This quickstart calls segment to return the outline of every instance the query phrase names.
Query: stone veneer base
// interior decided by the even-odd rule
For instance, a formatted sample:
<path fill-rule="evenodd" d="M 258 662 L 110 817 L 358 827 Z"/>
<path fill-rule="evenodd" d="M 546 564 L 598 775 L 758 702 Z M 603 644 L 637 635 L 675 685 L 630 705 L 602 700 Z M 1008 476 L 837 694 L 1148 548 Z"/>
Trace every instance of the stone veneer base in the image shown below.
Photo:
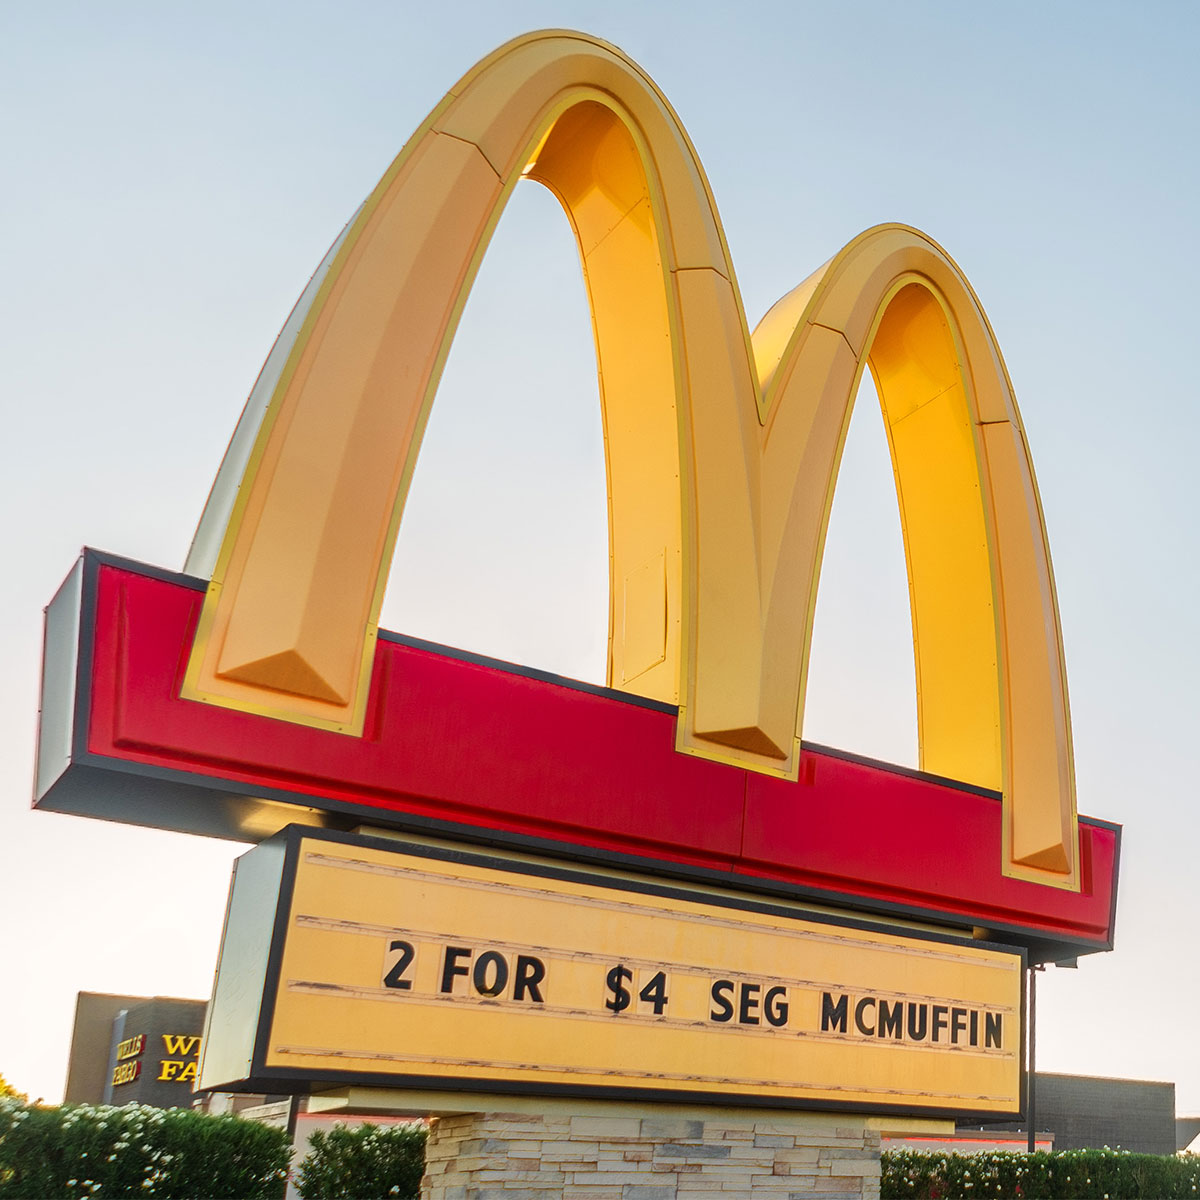
<path fill-rule="evenodd" d="M 761 1110 L 688 1110 L 648 1108 L 642 1116 L 574 1114 L 559 1101 L 542 1113 L 523 1111 L 454 1114 L 436 1119 L 431 1126 L 421 1196 L 423 1200 L 666 1200 L 707 1195 L 765 1200 L 873 1200 L 879 1196 L 880 1136 L 860 1119 L 843 1115 L 766 1113 Z"/>

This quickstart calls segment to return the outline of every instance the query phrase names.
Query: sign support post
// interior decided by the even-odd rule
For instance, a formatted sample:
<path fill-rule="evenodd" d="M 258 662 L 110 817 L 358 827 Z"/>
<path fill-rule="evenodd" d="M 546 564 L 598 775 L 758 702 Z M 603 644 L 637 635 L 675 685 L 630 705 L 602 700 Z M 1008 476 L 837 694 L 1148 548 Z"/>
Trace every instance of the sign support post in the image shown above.
<path fill-rule="evenodd" d="M 1026 1077 L 1027 1143 L 1027 1152 L 1033 1154 L 1036 1148 L 1036 1002 L 1037 974 L 1045 969 L 1041 964 L 1031 964 L 1028 971 L 1028 1028 L 1027 1032 L 1028 1046 L 1028 1063 Z"/>

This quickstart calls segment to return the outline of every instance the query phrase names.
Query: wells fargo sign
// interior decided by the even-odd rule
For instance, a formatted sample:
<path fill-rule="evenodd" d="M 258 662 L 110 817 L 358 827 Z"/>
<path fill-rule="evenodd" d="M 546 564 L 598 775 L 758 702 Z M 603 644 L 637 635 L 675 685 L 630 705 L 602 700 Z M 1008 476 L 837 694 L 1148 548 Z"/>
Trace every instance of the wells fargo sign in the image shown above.
<path fill-rule="evenodd" d="M 411 1086 L 667 1099 L 710 1099 L 831 1108 L 991 1114 L 1018 1109 L 1022 1074 L 1021 1008 L 1024 956 L 1010 948 L 950 937 L 914 936 L 760 901 L 653 886 L 578 868 L 506 863 L 479 854 L 294 830 L 286 842 L 266 843 L 240 861 L 225 936 L 226 947 L 271 944 L 253 973 L 222 961 L 211 1011 L 200 1086 L 278 1091 L 301 1079 L 313 1087 L 402 1081 Z M 280 906 L 262 901 L 273 886 Z"/>
<path fill-rule="evenodd" d="M 1111 946 L 1119 829 L 1076 814 L 1069 716 L 1057 603 L 1033 469 L 1011 385 L 984 310 L 954 261 L 922 232 L 890 224 L 864 232 L 748 329 L 712 194 L 679 118 L 641 70 L 611 46 L 575 33 L 547 32 L 514 40 L 469 71 L 419 128 L 318 268 L 267 360 L 223 461 L 182 576 L 88 551 L 48 609 L 36 802 L 43 807 L 254 841 L 290 824 L 391 827 L 925 921 L 1014 942 L 1049 960 Z M 382 594 L 425 422 L 472 279 L 512 188 L 527 177 L 558 196 L 576 234 L 593 315 L 608 463 L 611 570 L 607 688 L 585 685 L 378 630 Z M 901 506 L 917 662 L 920 771 L 906 771 L 800 742 L 816 585 L 843 439 L 862 371 L 870 368 L 880 396 Z M 874 1017 L 888 1030 L 896 1010 L 881 992 Z M 952 1013 L 985 1011 L 946 996 Z"/>
<path fill-rule="evenodd" d="M 202 1040 L 200 1036 L 192 1034 L 161 1034 L 162 1052 L 156 1062 L 151 1055 L 152 1066 L 158 1074 L 149 1076 L 156 1082 L 175 1082 L 186 1083 L 195 1082 Z M 147 1035 L 143 1033 L 123 1040 L 116 1047 L 114 1065 L 110 1074 L 113 1087 L 134 1082 L 142 1078 L 143 1054 L 147 1047 Z"/>

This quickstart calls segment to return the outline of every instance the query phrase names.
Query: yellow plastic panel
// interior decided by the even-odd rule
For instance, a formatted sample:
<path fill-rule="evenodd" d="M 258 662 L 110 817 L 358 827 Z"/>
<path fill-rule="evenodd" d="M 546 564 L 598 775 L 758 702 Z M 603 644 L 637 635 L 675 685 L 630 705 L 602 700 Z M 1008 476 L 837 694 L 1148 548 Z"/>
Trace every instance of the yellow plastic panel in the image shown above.
<path fill-rule="evenodd" d="M 797 713 L 796 735 L 800 733 L 810 645 L 825 536 L 840 456 L 851 415 L 845 391 L 858 376 L 858 366 L 843 337 L 834 330 L 807 324 L 782 372 L 792 403 L 771 405 L 766 428 L 762 519 L 759 541 L 762 562 L 773 565 L 764 601 L 764 644 L 772 649 L 764 657 L 762 681 L 764 709 Z"/>
<path fill-rule="evenodd" d="M 807 319 L 840 331 L 855 354 L 861 356 L 868 351 L 879 317 L 881 303 L 897 282 L 910 272 L 929 271 L 930 244 L 913 230 L 897 225 L 884 225 L 861 234 L 830 262 L 821 285 L 814 294 Z"/>
<path fill-rule="evenodd" d="M 666 279 L 647 181 L 640 154 L 627 127 L 610 108 L 584 101 L 562 115 L 539 151 L 527 176 L 549 187 L 561 201 L 577 236 L 593 320 L 605 437 L 609 511 L 611 599 L 608 678 L 613 685 L 671 703 L 677 698 L 680 624 L 681 534 L 682 527 L 678 419 Z M 657 586 L 649 589 L 649 562 L 659 561 Z M 645 647 L 648 640 L 658 642 L 652 654 Z"/>
<path fill-rule="evenodd" d="M 458 304 L 475 242 L 482 238 L 500 196 L 500 184 L 477 150 L 453 139 L 431 135 L 411 155 L 406 173 L 417 181 L 405 204 L 389 192 L 361 219 L 357 237 L 346 247 L 346 266 L 332 269 L 325 296 L 317 301 L 273 399 L 223 545 L 183 693 L 201 699 L 224 697 L 273 716 L 282 710 L 334 728 L 360 731 L 376 617 L 380 564 L 392 553 L 389 532 L 397 490 L 425 412 L 422 402 L 433 375 L 442 332 Z"/>
<path fill-rule="evenodd" d="M 889 303 L 872 343 L 870 360 L 888 433 L 902 518 L 914 632 L 921 766 L 931 772 L 999 789 L 1003 787 L 995 615 L 993 610 L 991 563 L 975 441 L 952 333 L 939 300 L 926 288 L 914 283 L 902 288 Z"/>
<path fill-rule="evenodd" d="M 625 577 L 622 615 L 624 660 L 621 669 L 622 684 L 627 684 L 664 661 L 667 653 L 668 608 L 665 555 L 661 551 Z"/>
<path fill-rule="evenodd" d="M 1044 529 L 1040 520 L 998 522 L 998 550 L 1001 564 L 1000 583 L 1005 608 L 1004 647 L 1008 686 L 1006 692 L 1008 730 L 1006 796 L 1009 800 L 1004 834 L 1010 873 L 1028 879 L 1044 879 L 1047 871 L 1077 874 L 1077 825 L 1075 808 L 1052 802 L 1054 796 L 1074 798 L 1073 757 L 1061 647 L 1043 635 L 1038 623 L 1044 613 L 1057 611 Z M 995 423 L 982 428 L 989 472 L 998 507 L 1008 511 L 1040 512 L 1024 437 L 1008 423 Z"/>
<path fill-rule="evenodd" d="M 732 284 L 719 272 L 690 270 L 676 275 L 683 326 L 681 339 L 690 411 L 686 414 L 691 436 L 689 467 L 693 500 L 690 544 L 686 547 L 695 564 L 687 580 L 693 590 L 686 614 L 690 624 L 692 666 L 681 682 L 696 682 L 680 697 L 688 715 L 683 727 L 696 737 L 779 762 L 793 756 L 795 714 L 761 711 L 760 675 L 764 661 L 757 538 L 760 459 L 756 393 Z M 699 675 L 707 668 L 721 684 L 704 687 Z"/>
<path fill-rule="evenodd" d="M 752 346 L 760 392 L 765 395 L 772 387 L 776 372 L 785 358 L 802 316 L 820 284 L 825 280 L 831 262 L 827 262 L 803 282 L 776 302 L 761 319 L 753 333 Z M 795 360 L 788 358 L 789 365 Z"/>
<path fill-rule="evenodd" d="M 490 55 L 450 92 L 398 157 L 349 229 L 295 339 L 265 415 L 221 547 L 184 686 L 185 696 L 351 733 L 361 730 L 382 589 L 429 406 L 474 273 L 511 188 L 526 174 L 557 194 L 577 236 L 594 322 L 607 455 L 610 533 L 609 683 L 680 705 L 678 749 L 788 777 L 796 776 L 811 628 L 823 545 L 843 442 L 860 376 L 869 362 L 877 377 L 901 503 L 913 610 L 922 765 L 1005 793 L 1006 869 L 1058 886 L 1078 887 L 1069 721 L 1057 610 L 1041 514 L 1011 386 L 988 322 L 960 270 L 932 240 L 902 225 L 868 230 L 774 307 L 749 339 L 732 266 L 703 171 L 674 112 L 640 70 L 612 47 L 582 35 L 552 32 L 520 38 Z"/>
<path fill-rule="evenodd" d="M 664 222 L 668 259 L 680 268 L 700 267 L 729 260 L 706 179 L 681 123 L 663 96 L 641 69 L 614 47 L 595 38 L 568 31 L 545 31 L 516 39 L 483 60 L 454 87 L 435 117 L 438 129 L 479 146 L 498 173 L 506 177 L 525 164 L 551 113 L 565 111 L 584 89 L 623 109 L 626 124 L 636 131 L 653 152 L 653 170 L 662 194 L 669 198 L 673 212 Z"/>

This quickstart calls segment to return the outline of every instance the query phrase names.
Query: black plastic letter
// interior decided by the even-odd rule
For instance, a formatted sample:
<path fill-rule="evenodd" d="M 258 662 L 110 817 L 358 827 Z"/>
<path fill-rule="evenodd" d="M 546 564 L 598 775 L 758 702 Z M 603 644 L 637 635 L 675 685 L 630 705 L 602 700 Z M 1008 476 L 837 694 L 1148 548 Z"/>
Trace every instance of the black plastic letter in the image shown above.
<path fill-rule="evenodd" d="M 711 997 L 715 1007 L 710 1013 L 710 1020 L 720 1023 L 724 1023 L 733 1019 L 734 1007 L 727 995 L 733 991 L 735 985 L 732 980 L 722 979 L 713 982 L 711 993 Z"/>
<path fill-rule="evenodd" d="M 453 989 L 454 978 L 460 975 L 464 977 L 468 975 L 468 967 L 458 965 L 458 959 L 465 957 L 469 958 L 472 953 L 471 949 L 465 947 L 447 946 L 445 954 L 440 989 L 442 993 L 451 993 Z"/>

